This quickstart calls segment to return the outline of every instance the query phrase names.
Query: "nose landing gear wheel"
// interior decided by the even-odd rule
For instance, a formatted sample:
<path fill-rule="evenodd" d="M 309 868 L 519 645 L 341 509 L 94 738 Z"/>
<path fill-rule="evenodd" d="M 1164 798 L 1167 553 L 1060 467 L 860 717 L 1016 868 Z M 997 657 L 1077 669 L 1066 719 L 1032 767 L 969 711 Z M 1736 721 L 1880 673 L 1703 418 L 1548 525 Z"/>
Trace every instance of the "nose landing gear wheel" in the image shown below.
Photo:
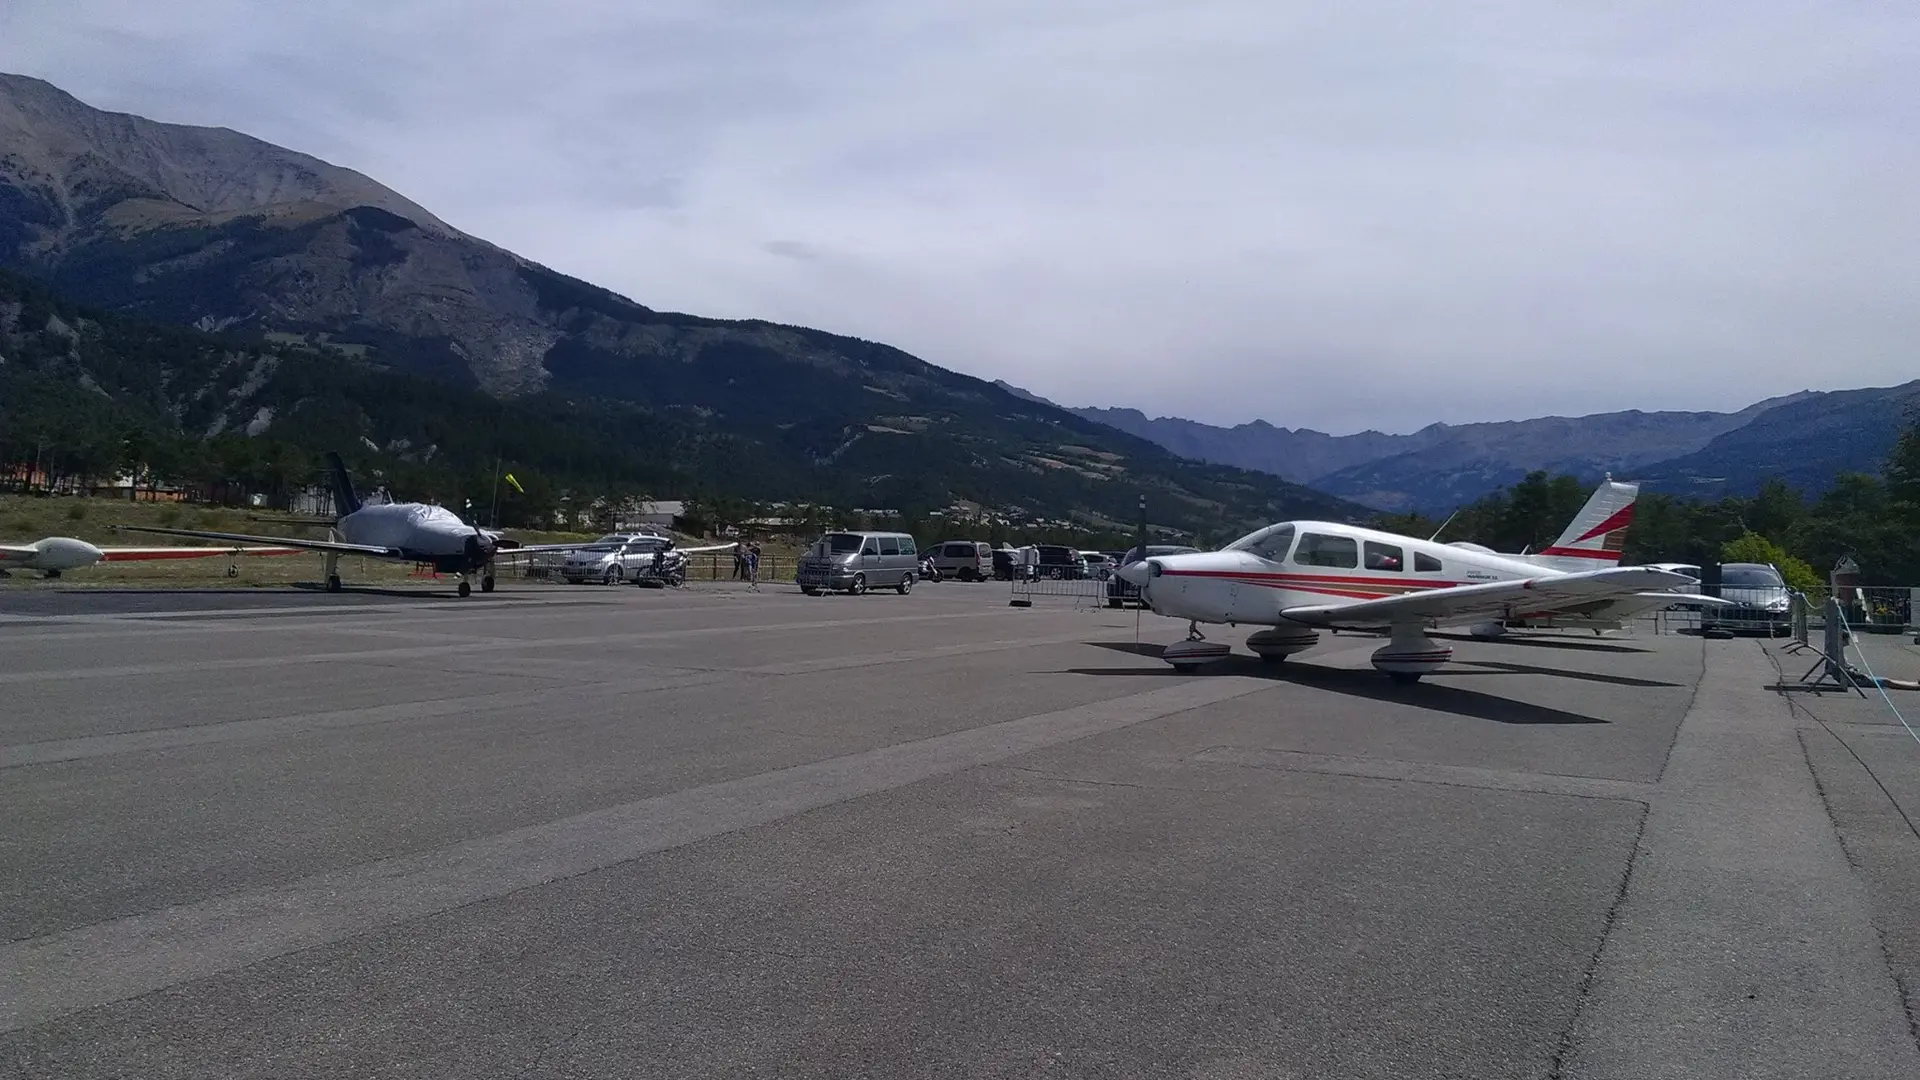
<path fill-rule="evenodd" d="M 457 590 L 457 596 L 463 598 L 470 597 L 472 590 L 472 585 L 468 582 L 463 580 L 458 583 Z"/>
<path fill-rule="evenodd" d="M 490 575 L 482 578 L 480 588 L 483 593 L 490 593 L 494 591 L 496 586 L 496 578 Z"/>

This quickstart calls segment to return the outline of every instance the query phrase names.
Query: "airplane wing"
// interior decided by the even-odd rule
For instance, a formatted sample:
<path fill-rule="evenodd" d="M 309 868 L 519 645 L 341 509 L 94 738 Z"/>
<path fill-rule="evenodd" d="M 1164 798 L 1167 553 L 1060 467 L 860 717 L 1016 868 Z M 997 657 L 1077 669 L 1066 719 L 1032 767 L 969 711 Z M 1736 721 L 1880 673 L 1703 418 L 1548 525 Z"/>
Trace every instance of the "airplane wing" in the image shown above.
<path fill-rule="evenodd" d="M 298 554 L 301 548 L 283 545 L 277 546 L 243 545 L 187 547 L 102 547 L 102 561 L 110 562 L 198 558 L 234 555 L 266 556 Z"/>
<path fill-rule="evenodd" d="M 595 548 L 602 548 L 611 551 L 618 545 L 599 544 L 589 541 L 582 542 L 534 545 L 524 545 L 502 546 L 496 549 L 496 558 L 508 558 L 523 554 L 536 554 L 566 552 Z"/>
<path fill-rule="evenodd" d="M 114 526 L 116 530 L 191 537 L 267 546 L 293 548 L 305 550 L 401 559 L 407 557 L 400 549 L 329 541 L 308 540 L 285 537 L 270 537 L 231 533 L 142 526 Z"/>
<path fill-rule="evenodd" d="M 0 569 L 18 565 L 23 565 L 37 553 L 36 549 L 27 547 L 0 545 Z"/>
<path fill-rule="evenodd" d="M 591 542 L 580 542 L 568 544 L 526 545 L 500 549 L 495 558 L 510 558 L 524 554 L 534 554 L 568 552 L 598 548 L 613 549 L 616 545 L 602 545 Z M 736 542 L 727 544 L 691 547 L 676 547 L 670 550 L 686 555 L 731 550 L 739 546 Z"/>
<path fill-rule="evenodd" d="M 1690 581 L 1680 574 L 1640 567 L 1625 567 L 1482 584 L 1432 589 L 1346 605 L 1311 605 L 1282 609 L 1282 617 L 1316 626 L 1378 627 L 1398 622 L 1419 622 L 1441 625 L 1472 623 L 1495 617 L 1516 619 L 1577 609 L 1601 601 L 1622 599 L 1648 591 L 1683 585 Z M 1669 594 L 1673 603 L 1686 599 L 1676 594 Z"/>
<path fill-rule="evenodd" d="M 1599 618 L 1625 621 L 1679 604 L 1707 607 L 1729 606 L 1731 602 L 1718 598 L 1700 596 L 1696 594 L 1677 594 L 1669 592 L 1640 592 L 1621 597 L 1597 601 L 1571 609 L 1574 613 Z"/>

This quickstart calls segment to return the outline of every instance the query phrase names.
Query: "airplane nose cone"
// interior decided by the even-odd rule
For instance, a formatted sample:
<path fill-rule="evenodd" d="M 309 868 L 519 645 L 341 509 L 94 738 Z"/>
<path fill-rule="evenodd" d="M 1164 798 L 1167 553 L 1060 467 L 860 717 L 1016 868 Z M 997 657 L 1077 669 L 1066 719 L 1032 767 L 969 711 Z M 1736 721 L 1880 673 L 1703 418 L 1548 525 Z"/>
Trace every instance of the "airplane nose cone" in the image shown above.
<path fill-rule="evenodd" d="M 1116 572 L 1122 580 L 1137 588 L 1143 588 L 1147 585 L 1151 575 L 1150 560 L 1142 559 L 1121 568 Z"/>

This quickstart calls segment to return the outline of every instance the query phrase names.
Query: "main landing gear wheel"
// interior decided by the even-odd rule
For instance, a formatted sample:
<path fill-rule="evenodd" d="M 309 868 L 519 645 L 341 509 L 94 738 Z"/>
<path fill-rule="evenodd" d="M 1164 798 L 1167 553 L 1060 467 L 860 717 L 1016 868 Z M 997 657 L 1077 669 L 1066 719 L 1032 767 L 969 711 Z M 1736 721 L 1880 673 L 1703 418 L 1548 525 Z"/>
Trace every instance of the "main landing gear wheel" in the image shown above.
<path fill-rule="evenodd" d="M 910 591 L 914 583 L 914 576 L 910 573 L 903 577 L 897 588 L 898 593 L 902 595 L 907 595 Z"/>
<path fill-rule="evenodd" d="M 463 580 L 458 583 L 456 593 L 461 598 L 466 598 L 470 596 L 472 592 L 472 585 L 468 582 Z"/>
<path fill-rule="evenodd" d="M 325 587 L 325 591 L 332 593 L 337 593 L 341 592 L 343 588 L 341 578 L 337 575 L 332 575 L 326 578 Z"/>
<path fill-rule="evenodd" d="M 494 591 L 496 587 L 496 578 L 492 575 L 481 578 L 480 588 L 483 593 L 490 593 Z"/>
<path fill-rule="evenodd" d="M 865 593 L 866 589 L 866 580 L 863 573 L 857 573 L 853 578 L 849 586 L 848 591 L 850 595 L 861 595 Z"/>

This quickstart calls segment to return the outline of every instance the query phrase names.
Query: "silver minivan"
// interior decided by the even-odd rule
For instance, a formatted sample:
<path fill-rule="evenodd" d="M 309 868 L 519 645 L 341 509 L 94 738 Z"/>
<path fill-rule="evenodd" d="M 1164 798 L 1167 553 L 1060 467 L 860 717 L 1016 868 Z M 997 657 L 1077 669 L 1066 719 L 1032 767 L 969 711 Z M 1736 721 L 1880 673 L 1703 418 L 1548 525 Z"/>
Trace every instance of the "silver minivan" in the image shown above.
<path fill-rule="evenodd" d="M 983 542 L 964 540 L 944 542 L 932 550 L 932 563 L 942 578 L 952 577 L 962 581 L 985 581 L 993 576 L 992 546 Z"/>
<path fill-rule="evenodd" d="M 876 588 L 892 588 L 903 594 L 908 593 L 914 584 L 920 560 L 914 537 L 905 533 L 847 531 L 826 533 L 799 561 L 795 581 L 807 595 L 817 595 L 825 591 L 843 591 L 857 595 Z"/>

